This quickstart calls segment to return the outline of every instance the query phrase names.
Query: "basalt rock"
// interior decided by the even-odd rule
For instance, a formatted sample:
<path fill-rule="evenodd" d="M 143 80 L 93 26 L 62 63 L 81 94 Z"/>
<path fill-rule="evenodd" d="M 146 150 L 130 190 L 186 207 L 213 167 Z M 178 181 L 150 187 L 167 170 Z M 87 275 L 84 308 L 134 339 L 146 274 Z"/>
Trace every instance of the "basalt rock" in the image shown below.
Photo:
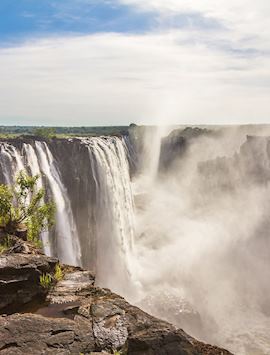
<path fill-rule="evenodd" d="M 57 259 L 47 257 L 44 255 L 38 255 L 28 254 L 14 253 L 0 256 L 0 314 L 13 312 L 19 310 L 23 306 L 31 302 L 37 301 L 43 298 L 45 290 L 40 284 L 40 275 L 48 273 L 54 273 L 54 268 L 58 261 Z"/>
<path fill-rule="evenodd" d="M 78 268 L 64 266 L 64 278 L 50 289 L 42 307 L 28 309 L 28 313 L 6 315 L 0 316 L 0 355 L 30 354 L 34 355 L 43 354 L 87 354 L 104 351 L 112 354 L 115 350 L 120 350 L 122 354 L 135 355 L 197 355 L 201 354 L 216 355 L 226 355 L 230 353 L 225 350 L 201 343 L 188 335 L 183 331 L 164 321 L 158 319 L 129 304 L 125 299 L 107 289 L 98 288 L 94 286 L 94 277 L 92 273 Z M 12 254 L 0 257 L 0 269 L 1 303 L 2 307 L 10 306 L 16 304 L 18 312 L 19 306 L 40 294 L 39 275 L 45 272 L 53 272 L 57 260 L 43 255 Z"/>
<path fill-rule="evenodd" d="M 210 130 L 196 127 L 187 127 L 184 129 L 177 129 L 173 130 L 170 134 L 162 139 L 160 152 L 159 167 L 160 172 L 164 173 L 169 170 L 173 167 L 175 162 L 181 158 L 183 158 L 188 149 L 190 145 L 194 141 L 199 137 L 206 136 L 213 136 L 213 134 Z"/>
<path fill-rule="evenodd" d="M 131 305 L 119 296 L 114 294 L 107 290 L 91 287 L 88 294 L 79 307 L 73 319 L 47 317 L 35 314 L 16 314 L 0 318 L 0 326 L 3 330 L 0 336 L 0 353 L 9 355 L 26 353 L 37 354 L 85 354 L 93 351 L 98 352 L 105 350 L 111 353 L 117 349 L 121 349 L 125 354 L 134 355 L 191 355 L 207 354 L 220 355 L 230 354 L 227 351 L 203 344 L 190 337 L 182 330 L 178 330 L 168 323 L 157 319 Z"/>

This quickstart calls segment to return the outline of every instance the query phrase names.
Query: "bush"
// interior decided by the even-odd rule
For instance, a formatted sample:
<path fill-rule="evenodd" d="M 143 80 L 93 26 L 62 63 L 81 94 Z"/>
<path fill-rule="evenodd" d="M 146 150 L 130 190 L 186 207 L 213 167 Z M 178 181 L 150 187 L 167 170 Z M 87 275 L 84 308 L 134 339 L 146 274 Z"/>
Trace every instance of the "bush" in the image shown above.
<path fill-rule="evenodd" d="M 12 186 L 0 185 L 0 227 L 7 235 L 18 235 L 18 231 L 25 228 L 27 231 L 27 239 L 38 244 L 40 243 L 40 233 L 45 230 L 49 229 L 54 224 L 55 204 L 49 200 L 48 204 L 44 202 L 45 193 L 45 189 L 37 189 L 36 183 L 39 178 L 39 175 L 32 177 L 27 175 L 25 172 L 21 171 L 16 179 L 16 183 Z"/>
<path fill-rule="evenodd" d="M 12 247 L 12 242 L 9 236 L 7 236 L 2 240 L 0 242 L 0 255 L 4 253 Z"/>
<path fill-rule="evenodd" d="M 49 289 L 50 289 L 52 285 L 52 281 L 53 279 L 51 275 L 47 273 L 46 274 L 42 274 L 40 277 L 40 284 L 43 288 L 48 290 Z"/>
<path fill-rule="evenodd" d="M 61 267 L 58 263 L 55 267 L 54 279 L 57 281 L 61 281 L 62 280 L 64 275 L 63 276 L 63 272 Z"/>
<path fill-rule="evenodd" d="M 33 133 L 35 136 L 47 139 L 52 138 L 55 136 L 56 132 L 57 131 L 53 128 L 49 127 L 40 127 L 33 130 Z"/>

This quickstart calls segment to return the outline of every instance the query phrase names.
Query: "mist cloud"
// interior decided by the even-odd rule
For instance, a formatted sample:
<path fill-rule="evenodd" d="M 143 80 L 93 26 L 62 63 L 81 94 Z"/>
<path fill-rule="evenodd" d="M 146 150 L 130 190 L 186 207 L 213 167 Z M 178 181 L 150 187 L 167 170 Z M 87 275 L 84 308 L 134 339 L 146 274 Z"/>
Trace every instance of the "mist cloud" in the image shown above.
<path fill-rule="evenodd" d="M 270 134 L 258 127 L 245 129 L 236 127 L 219 136 L 203 136 L 190 143 L 188 148 L 163 175 L 157 175 L 147 187 L 140 182 L 145 180 L 144 174 L 133 181 L 135 187 L 143 185 L 142 196 L 144 204 L 138 205 L 136 213 L 136 226 L 137 278 L 141 285 L 140 306 L 158 316 L 167 319 L 205 341 L 220 345 L 239 355 L 256 354 L 268 354 L 270 349 L 269 336 L 270 325 L 269 316 L 269 235 L 269 138 L 245 138 L 246 133 L 263 135 Z M 201 330 L 198 318 L 193 326 L 185 318 L 185 300 L 191 303 L 194 310 L 199 312 L 202 323 Z M 149 176 L 148 168 L 144 170 L 145 175 Z"/>

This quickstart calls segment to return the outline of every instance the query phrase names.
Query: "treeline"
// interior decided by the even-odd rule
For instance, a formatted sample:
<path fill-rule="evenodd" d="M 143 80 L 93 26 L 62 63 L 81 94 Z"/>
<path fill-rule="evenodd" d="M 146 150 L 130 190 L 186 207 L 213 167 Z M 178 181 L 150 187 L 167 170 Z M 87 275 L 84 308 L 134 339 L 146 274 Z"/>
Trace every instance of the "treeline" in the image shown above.
<path fill-rule="evenodd" d="M 71 136 L 75 135 L 88 136 L 113 135 L 121 135 L 127 133 L 128 129 L 128 126 L 115 126 L 93 127 L 88 127 L 84 126 L 78 127 L 51 127 L 39 126 L 41 127 L 33 126 L 0 126 L 0 135 L 33 135 L 38 136 L 51 137 L 59 135 L 66 136 L 64 135 Z"/>

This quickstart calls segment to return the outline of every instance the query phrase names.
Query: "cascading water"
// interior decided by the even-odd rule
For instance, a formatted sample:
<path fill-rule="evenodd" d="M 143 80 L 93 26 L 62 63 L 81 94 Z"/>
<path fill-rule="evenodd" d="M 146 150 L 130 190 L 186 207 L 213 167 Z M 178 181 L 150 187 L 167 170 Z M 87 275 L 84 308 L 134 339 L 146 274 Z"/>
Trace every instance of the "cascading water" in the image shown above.
<path fill-rule="evenodd" d="M 1 166 L 5 181 L 5 183 L 9 184 L 13 183 L 16 176 L 20 171 L 24 169 L 23 159 L 14 146 L 5 143 L 1 143 Z"/>
<path fill-rule="evenodd" d="M 36 153 L 32 146 L 29 144 L 25 144 L 24 142 L 23 147 L 23 152 L 26 158 L 27 167 L 31 170 L 30 171 L 31 175 L 34 176 L 38 175 L 40 177 L 37 181 L 37 188 L 39 189 L 43 188 L 42 181 L 42 175 Z M 53 254 L 49 236 L 49 231 L 43 231 L 41 234 L 43 248 L 46 255 L 51 256 Z"/>
<path fill-rule="evenodd" d="M 60 258 L 64 263 L 72 265 L 80 265 L 80 249 L 77 232 L 70 205 L 66 190 L 61 181 L 61 177 L 55 166 L 52 155 L 45 142 L 35 142 L 37 154 L 40 162 L 41 170 L 48 180 L 53 197 L 57 207 L 56 212 L 57 247 L 57 251 Z"/>
<path fill-rule="evenodd" d="M 69 182 L 66 176 L 62 176 L 60 164 L 56 165 L 48 144 L 40 141 L 25 143 L 20 147 L 6 143 L 1 143 L 0 163 L 4 182 L 9 184 L 13 182 L 16 175 L 20 170 L 26 169 L 33 175 L 39 175 L 43 178 L 38 180 L 38 188 L 45 186 L 48 192 L 56 203 L 57 210 L 55 231 L 51 233 L 43 233 L 42 237 L 45 254 L 58 256 L 62 262 L 74 265 L 94 265 L 97 272 L 97 282 L 101 285 L 109 287 L 126 295 L 131 285 L 131 266 L 134 231 L 134 208 L 126 146 L 124 138 L 112 137 L 95 137 L 86 139 L 75 139 L 80 149 L 86 149 L 88 159 L 83 161 L 79 169 L 85 169 L 89 179 L 93 181 L 93 185 L 90 190 L 85 190 L 80 198 L 84 199 L 83 203 L 88 200 L 89 212 L 84 221 L 80 219 L 80 212 L 75 217 L 85 224 L 84 229 L 94 229 L 95 235 L 85 232 L 85 237 L 94 239 L 91 243 L 95 246 L 95 250 L 84 240 L 78 236 L 77 225 L 78 221 L 74 217 L 73 209 L 79 208 L 78 204 L 72 206 L 68 195 L 82 186 L 80 170 Z M 79 161 L 72 161 L 71 156 L 67 156 L 63 167 L 71 163 L 74 172 Z M 82 245 L 84 253 L 91 262 L 84 261 L 81 257 L 80 244 Z M 64 185 L 63 177 L 69 185 L 69 193 Z M 70 140 L 71 145 L 76 145 L 74 141 Z M 77 197 L 77 193 L 73 194 L 73 199 Z M 111 275 L 108 275 L 107 269 L 111 271 Z"/>
<path fill-rule="evenodd" d="M 131 187 L 128 162 L 126 152 L 126 147 L 124 142 L 121 138 L 114 137 L 106 138 L 100 137 L 98 138 L 83 139 L 83 143 L 88 146 L 91 170 L 96 186 L 96 199 L 97 203 L 96 207 L 97 239 L 97 281 L 100 285 L 108 287 L 116 291 L 126 294 L 130 288 L 132 275 L 130 265 L 132 258 L 132 254 L 134 231 L 134 212 L 133 197 Z"/>
<path fill-rule="evenodd" d="M 12 178 L 12 172 L 9 170 L 12 166 L 12 158 L 8 151 L 9 146 L 7 144 L 3 143 L 2 143 L 0 147 L 1 158 L 0 161 L 1 170 L 3 175 L 3 182 L 9 185 L 13 182 L 11 180 Z"/>
<path fill-rule="evenodd" d="M 53 254 L 58 256 L 62 262 L 72 265 L 81 265 L 80 251 L 80 247 L 75 223 L 73 218 L 69 200 L 65 188 L 62 183 L 60 174 L 55 166 L 53 157 L 46 143 L 44 142 L 36 142 L 34 147 L 29 144 L 24 144 L 21 150 L 10 144 L 5 143 L 1 143 L 1 152 L 0 161 L 4 182 L 10 185 L 21 170 L 29 169 L 32 175 L 41 175 L 43 179 L 38 180 L 38 188 L 43 187 L 42 180 L 47 179 L 51 193 L 56 204 L 56 220 L 55 233 L 49 233 L 45 232 L 41 235 L 44 242 L 44 251 L 49 255 Z M 53 251 L 52 244 L 56 244 L 56 250 Z"/>

